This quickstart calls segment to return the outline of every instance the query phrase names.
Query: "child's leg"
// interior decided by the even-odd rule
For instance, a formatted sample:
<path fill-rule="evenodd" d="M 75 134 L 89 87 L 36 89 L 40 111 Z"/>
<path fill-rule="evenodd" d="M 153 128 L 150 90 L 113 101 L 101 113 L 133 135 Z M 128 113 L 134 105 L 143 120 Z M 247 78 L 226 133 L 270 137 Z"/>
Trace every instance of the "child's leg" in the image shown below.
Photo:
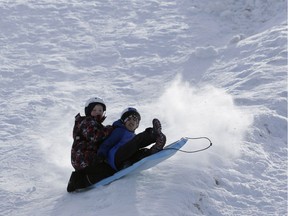
<path fill-rule="evenodd" d="M 124 145 L 120 147 L 117 151 L 115 155 L 115 164 L 118 169 L 120 169 L 125 161 L 129 160 L 129 158 L 133 156 L 138 150 L 147 146 L 153 143 L 155 143 L 156 139 L 155 133 L 154 135 L 153 132 L 152 128 L 148 128 L 143 132 L 138 134 L 131 140 Z"/>
<path fill-rule="evenodd" d="M 146 148 L 143 148 L 139 150 L 129 158 L 129 160 L 131 163 L 131 164 L 135 163 L 144 158 L 151 155 L 152 154 L 150 149 Z"/>
<path fill-rule="evenodd" d="M 94 184 L 102 180 L 103 179 L 113 175 L 115 172 L 115 170 L 108 165 L 109 164 L 103 162 L 103 163 L 96 164 L 95 166 L 92 166 L 85 170 L 87 177 L 88 180 L 90 184 Z"/>

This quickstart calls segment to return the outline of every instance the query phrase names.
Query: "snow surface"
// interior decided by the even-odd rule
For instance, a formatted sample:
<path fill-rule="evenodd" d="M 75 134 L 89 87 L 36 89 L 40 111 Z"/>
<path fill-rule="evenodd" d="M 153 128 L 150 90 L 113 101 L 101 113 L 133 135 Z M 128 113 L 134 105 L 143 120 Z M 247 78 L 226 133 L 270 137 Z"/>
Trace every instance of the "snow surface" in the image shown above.
<path fill-rule="evenodd" d="M 287 215 L 287 0 L 281 0 L 138 0 L 104 1 L 74 0 L 1 0 L 0 5 L 0 110 L 0 215 L 65 215 L 132 215 L 154 216 L 163 215 L 176 216 L 203 215 Z M 121 111 L 129 105 L 137 107 L 142 115 L 140 131 L 151 125 L 151 120 L 157 116 L 161 121 L 169 143 L 186 136 L 191 137 L 208 136 L 214 145 L 209 150 L 194 154 L 177 153 L 171 158 L 148 170 L 130 175 L 107 186 L 81 193 L 68 194 L 65 190 L 71 173 L 70 154 L 74 116 L 79 112 L 83 113 L 84 103 L 92 96 L 104 97 L 108 107 L 106 124 L 110 124 L 119 117 Z M 204 140 L 194 140 L 185 145 L 185 150 L 196 150 L 207 145 Z"/>

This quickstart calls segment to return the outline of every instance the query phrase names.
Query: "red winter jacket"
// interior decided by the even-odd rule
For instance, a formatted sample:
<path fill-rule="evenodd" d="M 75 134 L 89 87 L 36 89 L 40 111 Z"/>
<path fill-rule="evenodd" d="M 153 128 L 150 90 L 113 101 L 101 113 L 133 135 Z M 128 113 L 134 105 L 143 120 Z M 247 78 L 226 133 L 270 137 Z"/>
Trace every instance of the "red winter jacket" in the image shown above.
<path fill-rule="evenodd" d="M 98 148 L 101 143 L 112 131 L 112 126 L 104 126 L 98 121 L 94 117 L 88 116 L 90 117 L 83 117 L 77 114 L 75 118 L 75 124 L 73 130 L 73 136 L 74 140 L 71 151 L 71 162 L 73 167 L 77 170 L 81 170 L 88 166 L 95 164 L 97 160 L 97 152 Z"/>

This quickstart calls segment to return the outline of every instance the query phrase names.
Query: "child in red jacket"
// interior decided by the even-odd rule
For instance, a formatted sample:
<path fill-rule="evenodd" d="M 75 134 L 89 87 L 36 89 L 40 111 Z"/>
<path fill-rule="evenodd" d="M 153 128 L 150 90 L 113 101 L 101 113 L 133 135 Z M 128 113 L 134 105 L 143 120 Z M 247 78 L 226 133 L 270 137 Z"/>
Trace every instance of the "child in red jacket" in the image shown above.
<path fill-rule="evenodd" d="M 85 108 L 85 116 L 82 116 L 78 113 L 75 118 L 75 124 L 73 130 L 73 136 L 74 140 L 71 151 L 71 163 L 75 170 L 71 175 L 68 185 L 67 190 L 69 192 L 74 191 L 76 182 L 84 176 L 93 172 L 94 174 L 95 170 L 94 167 L 98 164 L 97 155 L 97 151 L 101 142 L 110 134 L 112 130 L 112 126 L 106 126 L 106 127 L 102 124 L 105 119 L 106 105 L 103 99 L 99 97 L 94 97 L 89 99 L 86 103 Z M 113 172 L 110 167 L 104 164 L 106 172 L 102 172 L 104 177 L 111 175 Z"/>

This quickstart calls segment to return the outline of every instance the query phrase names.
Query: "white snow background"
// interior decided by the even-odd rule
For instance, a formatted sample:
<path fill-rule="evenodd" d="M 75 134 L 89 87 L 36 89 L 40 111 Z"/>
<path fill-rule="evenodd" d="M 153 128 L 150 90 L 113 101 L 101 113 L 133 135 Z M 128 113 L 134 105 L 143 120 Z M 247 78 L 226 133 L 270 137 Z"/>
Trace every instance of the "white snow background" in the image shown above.
<path fill-rule="evenodd" d="M 226 215 L 287 215 L 287 0 L 275 0 L 113 0 L 0 0 L 0 7 L 0 177 L 0 215 L 38 215 L 99 215 L 151 216 Z M 193 154 L 177 153 L 172 157 L 150 169 L 129 175 L 106 186 L 80 193 L 66 193 L 66 186 L 72 170 L 70 162 L 74 116 L 79 112 L 83 114 L 85 101 L 93 96 L 103 97 L 107 104 L 107 118 L 104 123 L 110 124 L 119 117 L 122 110 L 128 106 L 135 106 L 141 112 L 142 120 L 137 133 L 150 126 L 154 117 L 161 119 L 168 144 L 186 136 L 191 137 L 208 136 L 214 145 L 206 151 Z M 210 144 L 203 140 L 191 140 L 184 146 L 183 150 L 196 150 Z"/>

